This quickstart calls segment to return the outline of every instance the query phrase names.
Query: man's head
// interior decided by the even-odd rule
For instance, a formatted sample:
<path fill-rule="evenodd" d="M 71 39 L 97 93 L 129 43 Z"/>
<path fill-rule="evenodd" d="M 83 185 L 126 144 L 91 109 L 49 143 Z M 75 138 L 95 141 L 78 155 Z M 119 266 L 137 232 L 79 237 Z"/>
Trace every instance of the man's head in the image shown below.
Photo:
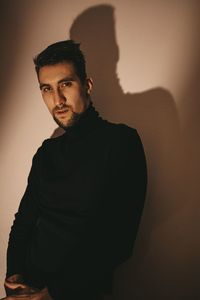
<path fill-rule="evenodd" d="M 38 77 L 43 99 L 54 119 L 59 126 L 65 129 L 70 126 L 71 126 L 78 120 L 80 116 L 87 108 L 90 102 L 90 93 L 92 89 L 92 78 L 87 78 L 85 64 L 85 59 L 83 54 L 80 49 L 78 44 L 71 40 L 64 41 L 58 42 L 49 46 L 34 58 L 35 67 Z"/>

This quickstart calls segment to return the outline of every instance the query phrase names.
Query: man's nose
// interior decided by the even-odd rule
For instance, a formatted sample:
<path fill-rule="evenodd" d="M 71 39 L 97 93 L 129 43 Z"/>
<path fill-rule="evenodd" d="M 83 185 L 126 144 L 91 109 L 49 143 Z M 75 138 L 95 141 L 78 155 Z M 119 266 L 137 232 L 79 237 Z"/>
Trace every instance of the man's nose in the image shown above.
<path fill-rule="evenodd" d="M 64 104 L 65 102 L 66 104 L 66 99 L 61 90 L 59 89 L 57 89 L 54 93 L 54 105 L 59 107 L 59 106 Z"/>

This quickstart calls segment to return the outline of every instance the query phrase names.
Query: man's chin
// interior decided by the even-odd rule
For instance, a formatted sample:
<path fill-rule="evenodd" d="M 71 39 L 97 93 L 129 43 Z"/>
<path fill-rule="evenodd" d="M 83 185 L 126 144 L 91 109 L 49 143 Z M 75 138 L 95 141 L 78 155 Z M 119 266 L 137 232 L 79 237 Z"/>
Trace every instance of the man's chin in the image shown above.
<path fill-rule="evenodd" d="M 76 123 L 77 123 L 80 117 L 80 114 L 74 113 L 70 119 L 64 121 L 63 119 L 63 121 L 59 119 L 55 116 L 53 116 L 54 120 L 57 124 L 60 127 L 65 130 L 70 127 L 71 127 Z"/>
<path fill-rule="evenodd" d="M 56 122 L 58 126 L 65 130 L 72 125 L 70 125 L 70 120 L 66 121 L 62 121 L 55 117 L 54 118 L 55 123 Z"/>

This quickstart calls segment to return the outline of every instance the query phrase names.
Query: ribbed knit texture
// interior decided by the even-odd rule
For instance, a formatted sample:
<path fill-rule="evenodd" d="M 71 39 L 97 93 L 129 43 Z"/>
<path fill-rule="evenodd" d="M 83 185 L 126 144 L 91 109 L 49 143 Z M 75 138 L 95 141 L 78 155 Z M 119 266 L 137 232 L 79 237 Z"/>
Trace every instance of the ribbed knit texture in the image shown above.
<path fill-rule="evenodd" d="M 134 243 L 137 233 L 145 198 L 146 186 L 146 166 L 143 148 L 136 130 L 122 124 L 113 124 L 101 118 L 91 104 L 80 118 L 77 124 L 67 129 L 63 135 L 54 139 L 45 140 L 34 156 L 26 190 L 22 199 L 11 230 L 7 255 L 7 276 L 17 273 L 24 275 L 32 269 L 41 274 L 48 274 L 49 279 L 61 273 L 70 288 L 96 286 L 103 288 L 111 284 L 111 275 L 116 266 L 131 256 Z"/>

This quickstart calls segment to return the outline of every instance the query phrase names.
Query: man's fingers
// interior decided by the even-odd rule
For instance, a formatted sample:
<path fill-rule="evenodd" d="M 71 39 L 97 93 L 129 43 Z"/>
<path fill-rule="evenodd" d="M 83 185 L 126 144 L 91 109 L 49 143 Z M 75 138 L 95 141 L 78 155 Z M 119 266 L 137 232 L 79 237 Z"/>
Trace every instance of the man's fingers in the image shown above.
<path fill-rule="evenodd" d="M 27 287 L 25 284 L 19 283 L 11 283 L 7 281 L 5 281 L 5 287 L 12 289 L 16 289 L 20 288 L 23 289 Z"/>

